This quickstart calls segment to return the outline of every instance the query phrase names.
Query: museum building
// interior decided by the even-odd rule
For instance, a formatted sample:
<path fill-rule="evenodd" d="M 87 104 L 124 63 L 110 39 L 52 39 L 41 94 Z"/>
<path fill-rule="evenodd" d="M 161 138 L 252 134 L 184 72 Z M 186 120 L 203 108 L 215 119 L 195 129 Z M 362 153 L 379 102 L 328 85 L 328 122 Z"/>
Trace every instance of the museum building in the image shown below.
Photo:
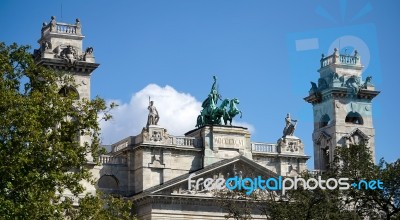
<path fill-rule="evenodd" d="M 245 177 L 294 177 L 307 170 L 306 163 L 310 156 L 305 155 L 303 141 L 294 135 L 297 122 L 287 114 L 283 128 L 283 135 L 271 143 L 252 141 L 248 128 L 232 125 L 232 118 L 241 116 L 241 111 L 237 108 L 238 99 L 222 99 L 216 88 L 217 79 L 215 76 L 210 92 L 202 104 L 203 109 L 199 114 L 196 127 L 189 131 L 183 136 L 178 136 L 168 133 L 168 125 L 163 125 L 156 108 L 157 102 L 150 101 L 148 109 L 149 113 L 147 123 L 139 134 L 133 134 L 111 145 L 111 152 L 99 158 L 99 163 L 94 163 L 93 157 L 87 156 L 88 165 L 98 182 L 95 186 L 85 182 L 87 192 L 93 192 L 97 189 L 107 192 L 121 195 L 133 201 L 135 214 L 138 219 L 225 219 L 226 212 L 219 206 L 214 193 L 195 181 L 192 186 L 190 179 L 227 179 L 234 176 Z M 314 117 L 313 145 L 315 170 L 325 171 L 332 161 L 336 148 L 364 142 L 374 151 L 374 128 L 372 122 L 372 99 L 380 93 L 375 90 L 370 77 L 362 80 L 362 66 L 359 54 L 343 55 L 336 48 L 334 53 L 320 59 L 320 65 L 318 83 L 312 83 L 308 96 L 303 99 L 312 105 Z M 58 70 L 67 72 L 72 75 L 79 86 L 62 88 L 59 92 L 69 90 L 77 93 L 79 99 L 90 98 L 91 73 L 100 65 L 95 60 L 93 47 L 83 48 L 83 37 L 79 18 L 74 24 L 60 23 L 52 16 L 50 23 L 43 23 L 41 37 L 38 41 L 40 48 L 34 52 L 36 63 Z M 81 144 L 91 141 L 88 137 L 80 136 Z M 255 211 L 253 218 L 258 219 L 266 218 Z"/>

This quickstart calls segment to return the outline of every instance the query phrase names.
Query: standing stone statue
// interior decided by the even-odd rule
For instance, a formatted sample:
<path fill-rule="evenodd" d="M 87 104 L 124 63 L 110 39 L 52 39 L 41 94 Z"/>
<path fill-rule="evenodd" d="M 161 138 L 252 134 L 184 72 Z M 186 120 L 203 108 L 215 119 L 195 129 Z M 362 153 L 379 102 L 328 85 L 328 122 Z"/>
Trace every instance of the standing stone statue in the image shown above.
<path fill-rule="evenodd" d="M 288 136 L 292 136 L 294 133 L 296 127 L 297 121 L 298 120 L 291 119 L 290 114 L 288 113 L 285 119 L 285 123 L 286 123 L 285 127 L 283 131 L 283 137 Z"/>
<path fill-rule="evenodd" d="M 158 112 L 155 106 L 154 105 L 154 101 L 150 101 L 150 96 L 149 99 L 149 104 L 148 109 L 149 111 L 147 123 L 147 128 L 150 125 L 157 125 L 158 122 L 160 117 L 159 116 Z"/>

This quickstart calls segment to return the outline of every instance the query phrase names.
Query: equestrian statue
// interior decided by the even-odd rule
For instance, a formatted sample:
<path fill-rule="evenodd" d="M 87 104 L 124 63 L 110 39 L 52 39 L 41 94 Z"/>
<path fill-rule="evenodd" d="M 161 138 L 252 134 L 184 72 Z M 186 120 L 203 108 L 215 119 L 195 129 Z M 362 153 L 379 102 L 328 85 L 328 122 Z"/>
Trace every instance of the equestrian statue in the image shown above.
<path fill-rule="evenodd" d="M 213 76 L 214 81 L 212 85 L 211 90 L 207 98 L 203 101 L 202 105 L 202 109 L 199 116 L 197 118 L 197 122 L 196 127 L 200 127 L 206 125 L 220 125 L 223 118 L 225 126 L 229 122 L 232 126 L 232 120 L 239 112 L 242 118 L 242 112 L 238 109 L 236 105 L 239 104 L 239 100 L 235 98 L 231 100 L 227 99 L 222 100 L 221 96 L 218 92 L 217 88 L 217 80 L 216 76 Z M 218 107 L 218 100 L 223 101 Z M 229 104 L 229 111 L 227 108 Z"/>

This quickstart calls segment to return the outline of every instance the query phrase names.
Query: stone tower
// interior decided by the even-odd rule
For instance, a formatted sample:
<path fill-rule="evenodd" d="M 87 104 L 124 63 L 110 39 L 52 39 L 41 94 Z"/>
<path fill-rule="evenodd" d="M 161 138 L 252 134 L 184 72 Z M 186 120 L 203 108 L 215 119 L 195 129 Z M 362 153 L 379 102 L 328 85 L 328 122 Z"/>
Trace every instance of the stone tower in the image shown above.
<path fill-rule="evenodd" d="M 362 78 L 363 65 L 361 63 L 360 56 L 356 49 L 353 55 L 348 55 L 340 54 L 336 47 L 333 54 L 326 57 L 322 55 L 319 72 L 320 76 L 317 83 L 311 82 L 312 86 L 305 100 L 313 105 L 314 130 L 312 135 L 314 148 L 314 165 L 316 170 L 325 170 L 329 167 L 329 163 L 333 161 L 336 147 L 348 147 L 352 144 L 356 144 L 365 143 L 371 149 L 373 159 L 374 157 L 375 146 L 374 142 L 375 132 L 372 121 L 372 99 L 379 94 L 371 82 L 372 77 L 366 77 L 365 81 Z"/>
<path fill-rule="evenodd" d="M 76 24 L 58 23 L 53 15 L 49 24 L 43 23 L 41 31 L 41 37 L 38 41 L 40 48 L 34 51 L 35 60 L 37 64 L 52 68 L 57 71 L 72 75 L 77 85 L 76 87 L 72 86 L 64 87 L 60 88 L 60 93 L 74 92 L 79 100 L 86 99 L 90 99 L 90 85 L 91 73 L 100 65 L 95 62 L 93 54 L 93 47 L 88 47 L 83 52 L 83 47 L 82 43 L 84 37 L 82 34 L 80 20 L 76 18 Z M 80 140 L 81 145 L 86 142 L 90 143 L 90 137 L 81 135 Z M 93 157 L 89 156 L 87 158 L 89 162 L 93 161 Z"/>

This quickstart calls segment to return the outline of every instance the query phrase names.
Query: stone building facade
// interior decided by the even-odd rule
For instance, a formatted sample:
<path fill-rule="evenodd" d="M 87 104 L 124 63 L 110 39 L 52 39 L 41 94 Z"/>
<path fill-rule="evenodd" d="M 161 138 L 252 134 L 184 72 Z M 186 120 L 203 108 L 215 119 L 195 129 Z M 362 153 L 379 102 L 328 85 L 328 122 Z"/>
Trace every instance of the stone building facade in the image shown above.
<path fill-rule="evenodd" d="M 201 179 L 211 178 L 215 180 L 222 178 L 226 179 L 233 176 L 250 177 L 261 176 L 265 179 L 279 176 L 288 177 L 295 176 L 306 170 L 306 162 L 310 157 L 305 154 L 303 141 L 294 135 L 295 126 L 288 115 L 283 136 L 273 143 L 252 141 L 250 131 L 244 127 L 221 125 L 203 125 L 188 132 L 183 136 L 175 136 L 168 133 L 168 125 L 158 125 L 157 113 L 151 116 L 152 123 L 148 123 L 139 134 L 133 134 L 111 145 L 111 152 L 101 156 L 98 164 L 93 164 L 93 157 L 88 157 L 88 166 L 98 181 L 95 186 L 85 183 L 87 191 L 92 192 L 96 189 L 121 195 L 134 201 L 135 213 L 139 219 L 225 219 L 225 213 L 218 205 L 213 193 L 190 183 L 190 178 Z M 366 142 L 374 150 L 374 129 L 372 125 L 371 101 L 379 92 L 374 90 L 369 77 L 361 83 L 362 66 L 359 55 L 349 56 L 341 55 L 336 51 L 332 55 L 321 59 L 320 79 L 313 86 L 305 100 L 313 105 L 315 126 L 313 131 L 315 169 L 324 170 L 333 157 L 333 153 L 336 147 L 355 143 Z M 81 25 L 78 18 L 75 24 L 59 23 L 53 16 L 49 24 L 44 23 L 39 41 L 40 49 L 35 50 L 35 58 L 37 63 L 71 74 L 78 86 L 74 87 L 60 88 L 60 92 L 75 92 L 79 99 L 90 99 L 90 74 L 100 65 L 95 62 L 92 46 L 83 50 Z M 256 220 L 265 218 L 255 211 L 253 216 Z M 82 144 L 91 141 L 83 135 L 80 139 Z"/>
<path fill-rule="evenodd" d="M 190 219 L 224 219 L 225 213 L 212 201 L 213 195 L 209 191 L 188 190 L 188 179 L 190 174 L 195 174 L 197 178 L 228 178 L 239 174 L 252 176 L 256 174 L 266 178 L 280 176 L 296 176 L 306 169 L 306 161 L 310 158 L 304 154 L 304 147 L 300 139 L 294 136 L 286 136 L 280 139 L 278 144 L 251 142 L 249 130 L 243 127 L 219 125 L 207 125 L 188 132 L 182 137 L 170 135 L 164 127 L 151 125 L 143 128 L 140 134 L 128 137 L 112 145 L 112 152 L 108 155 L 104 155 L 100 158 L 102 166 L 98 183 L 98 187 L 105 191 L 121 194 L 134 200 L 139 219 L 187 219 L 187 216 L 195 216 Z"/>
<path fill-rule="evenodd" d="M 314 117 L 314 130 L 312 136 L 314 144 L 314 167 L 318 170 L 326 170 L 334 158 L 335 148 L 363 143 L 367 144 L 374 157 L 375 145 L 374 139 L 375 131 L 372 121 L 372 99 L 378 95 L 380 91 L 376 91 L 374 86 L 371 81 L 372 77 L 367 77 L 362 81 L 362 74 L 363 66 L 361 62 L 361 58 L 357 51 L 352 55 L 339 54 L 339 50 L 335 49 L 333 54 L 327 57 L 321 56 L 320 64 L 318 84 L 312 82 L 312 87 L 309 92 L 309 96 L 304 99 L 312 104 Z"/>
<path fill-rule="evenodd" d="M 36 63 L 50 68 L 61 73 L 68 74 L 73 77 L 76 85 L 65 86 L 60 88 L 59 93 L 62 94 L 72 93 L 76 96 L 77 100 L 90 99 L 91 74 L 99 65 L 95 60 L 92 46 L 83 50 L 83 40 L 85 36 L 82 33 L 81 24 L 78 18 L 74 24 L 69 24 L 56 21 L 56 19 L 53 15 L 49 23 L 44 22 L 41 29 L 41 36 L 38 42 L 40 46 L 39 49 L 34 50 L 34 58 Z M 87 167 L 91 169 L 94 176 L 99 178 L 99 169 L 94 161 L 93 157 L 90 154 L 86 156 L 87 162 Z M 86 181 L 81 183 L 85 186 L 87 192 L 95 194 L 96 190 L 96 187 Z M 90 136 L 85 135 L 81 135 L 78 137 L 81 145 L 92 142 Z M 73 196 L 72 193 L 66 192 L 65 195 L 74 199 L 76 205 L 79 200 Z"/>

